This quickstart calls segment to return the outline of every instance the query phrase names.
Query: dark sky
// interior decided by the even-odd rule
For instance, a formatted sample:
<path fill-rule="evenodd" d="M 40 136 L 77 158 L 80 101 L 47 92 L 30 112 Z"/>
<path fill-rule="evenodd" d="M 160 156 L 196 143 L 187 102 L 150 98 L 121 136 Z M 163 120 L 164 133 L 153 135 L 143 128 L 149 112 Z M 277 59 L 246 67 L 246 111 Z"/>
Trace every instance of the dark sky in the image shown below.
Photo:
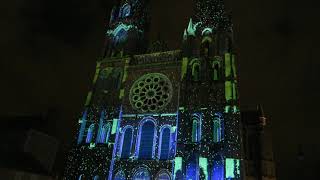
<path fill-rule="evenodd" d="M 306 179 L 315 179 L 320 156 L 319 126 L 320 80 L 320 66 L 318 55 L 320 48 L 319 34 L 320 30 L 318 9 L 315 1 L 307 0 L 302 1 L 276 0 L 248 0 L 236 1 L 226 0 L 226 6 L 233 16 L 234 29 L 240 64 L 240 85 L 241 105 L 247 105 L 262 104 L 268 117 L 272 122 L 274 148 L 277 161 L 277 171 L 280 180 L 295 179 L 296 172 L 300 172 L 296 156 L 300 143 L 305 154 L 305 160 L 301 162 Z M 72 130 L 77 122 L 77 117 L 82 110 L 86 95 L 90 87 L 95 68 L 95 61 L 100 55 L 104 39 L 104 29 L 111 6 L 110 0 L 8 0 L 1 5 L 1 31 L 0 38 L 1 56 L 0 67 L 1 77 L 1 102 L 0 115 L 15 114 L 39 114 L 47 111 L 54 112 L 56 118 L 51 118 L 48 124 L 50 128 L 49 133 L 57 137 L 66 149 L 73 139 Z M 179 48 L 183 31 L 187 27 L 188 19 L 192 14 L 192 0 L 152 0 L 152 14 L 151 35 L 154 40 L 159 32 L 162 39 L 166 40 L 171 48 Z"/>

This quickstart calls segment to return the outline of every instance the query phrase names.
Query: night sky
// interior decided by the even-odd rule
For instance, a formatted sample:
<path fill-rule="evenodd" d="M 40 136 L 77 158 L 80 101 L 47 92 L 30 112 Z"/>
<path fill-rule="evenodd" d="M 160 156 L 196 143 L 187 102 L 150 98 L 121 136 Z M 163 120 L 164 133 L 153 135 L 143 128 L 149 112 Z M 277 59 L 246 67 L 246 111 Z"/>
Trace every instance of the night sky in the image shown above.
<path fill-rule="evenodd" d="M 305 179 L 316 179 L 320 160 L 319 120 L 320 84 L 320 65 L 318 54 L 320 52 L 319 35 L 320 30 L 318 9 L 315 1 L 307 0 L 302 1 L 276 0 L 248 0 L 236 1 L 226 0 L 226 9 L 232 13 L 236 43 L 240 65 L 240 95 L 241 105 L 254 105 L 258 103 L 262 104 L 272 127 L 275 156 L 277 163 L 277 173 L 280 180 L 295 179 L 298 172 L 303 172 Z M 49 134 L 58 138 L 62 145 L 62 152 L 68 149 L 74 138 L 74 132 L 79 114 L 83 109 L 85 98 L 90 87 L 95 70 L 95 62 L 100 55 L 103 46 L 105 27 L 112 4 L 111 0 L 9 0 L 1 3 L 1 31 L 0 35 L 1 59 L 0 63 L 1 97 L 0 115 L 50 114 L 49 120 L 45 122 Z M 171 49 L 179 48 L 182 38 L 183 30 L 187 27 L 188 19 L 192 14 L 192 0 L 153 0 L 151 6 L 151 40 L 155 40 L 159 34 L 162 39 L 166 41 Z M 298 163 L 297 156 L 299 144 L 304 154 L 304 160 Z M 300 171 L 299 166 L 304 167 Z"/>

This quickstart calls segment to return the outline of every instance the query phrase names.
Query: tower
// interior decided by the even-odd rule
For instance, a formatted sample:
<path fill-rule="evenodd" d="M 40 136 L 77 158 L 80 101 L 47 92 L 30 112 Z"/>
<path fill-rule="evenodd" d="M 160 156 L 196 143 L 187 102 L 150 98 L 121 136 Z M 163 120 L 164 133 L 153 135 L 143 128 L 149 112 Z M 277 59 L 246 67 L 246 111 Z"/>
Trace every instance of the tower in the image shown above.
<path fill-rule="evenodd" d="M 145 35 L 148 28 L 147 1 L 133 0 L 119 1 L 112 11 L 106 38 L 106 48 L 102 59 L 98 60 L 92 88 L 87 97 L 84 111 L 79 120 L 79 128 L 76 143 L 69 156 L 65 173 L 66 179 L 135 179 L 159 179 L 163 180 L 178 179 L 206 180 L 241 179 L 241 152 L 240 117 L 237 87 L 237 74 L 232 32 L 232 25 L 229 18 L 226 14 L 221 0 L 206 1 L 202 0 L 197 0 L 195 14 L 184 31 L 181 50 L 146 53 L 146 40 Z"/>

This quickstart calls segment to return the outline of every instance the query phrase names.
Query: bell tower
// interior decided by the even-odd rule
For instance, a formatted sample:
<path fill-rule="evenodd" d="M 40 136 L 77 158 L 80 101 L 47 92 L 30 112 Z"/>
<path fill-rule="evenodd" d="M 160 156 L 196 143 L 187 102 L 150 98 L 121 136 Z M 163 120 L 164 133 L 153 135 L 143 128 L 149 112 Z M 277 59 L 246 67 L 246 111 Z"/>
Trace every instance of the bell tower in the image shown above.
<path fill-rule="evenodd" d="M 144 53 L 146 49 L 146 41 L 145 34 L 147 33 L 149 24 L 149 17 L 147 13 L 148 7 L 148 0 L 119 0 L 117 4 L 113 7 L 111 12 L 108 27 L 106 34 L 105 50 L 104 55 L 106 57 L 117 57 L 125 55 L 131 55 L 135 54 Z"/>
<path fill-rule="evenodd" d="M 187 179 L 211 179 L 215 180 L 230 179 L 241 179 L 241 145 L 240 118 L 238 94 L 236 53 L 233 43 L 233 35 L 231 19 L 225 11 L 223 1 L 221 0 L 196 0 L 195 13 L 190 20 L 183 34 L 182 63 L 182 76 L 180 90 L 180 112 L 179 129 L 178 133 L 176 161 L 175 167 L 182 167 L 175 170 L 174 174 L 175 178 L 180 177 L 184 177 Z"/>

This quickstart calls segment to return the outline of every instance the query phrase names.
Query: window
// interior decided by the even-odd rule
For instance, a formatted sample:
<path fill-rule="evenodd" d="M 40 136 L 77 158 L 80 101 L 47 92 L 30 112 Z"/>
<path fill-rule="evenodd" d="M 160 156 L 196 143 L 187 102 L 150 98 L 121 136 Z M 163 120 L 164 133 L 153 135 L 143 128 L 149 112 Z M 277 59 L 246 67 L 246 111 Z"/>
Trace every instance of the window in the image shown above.
<path fill-rule="evenodd" d="M 132 140 L 133 132 L 133 128 L 128 126 L 124 128 L 122 135 L 122 148 L 120 150 L 121 154 L 121 158 L 129 158 L 131 153 Z"/>
<path fill-rule="evenodd" d="M 131 9 L 130 5 L 126 4 L 122 7 L 122 17 L 124 18 L 130 16 Z"/>
<path fill-rule="evenodd" d="M 124 172 L 121 170 L 117 172 L 114 178 L 114 180 L 126 180 L 126 178 Z"/>
<path fill-rule="evenodd" d="M 141 168 L 139 169 L 135 172 L 133 176 L 133 180 L 151 180 L 151 177 L 149 171 L 145 168 Z"/>
<path fill-rule="evenodd" d="M 197 81 L 199 81 L 200 77 L 200 64 L 198 63 L 194 63 L 192 67 L 192 80 Z"/>
<path fill-rule="evenodd" d="M 157 175 L 156 180 L 171 180 L 169 173 L 166 171 L 162 171 Z"/>
<path fill-rule="evenodd" d="M 159 159 L 168 159 L 170 150 L 170 135 L 171 135 L 170 131 L 170 127 L 165 127 L 161 130 L 160 137 L 160 141 L 159 146 L 160 152 Z"/>
<path fill-rule="evenodd" d="M 186 179 L 189 180 L 197 180 L 197 176 L 199 176 L 198 172 L 198 168 L 197 157 L 195 154 L 191 154 L 193 155 L 188 159 L 186 167 Z"/>
<path fill-rule="evenodd" d="M 87 132 L 86 143 L 91 143 L 93 136 L 94 128 L 94 124 L 91 124 L 89 127 Z"/>
<path fill-rule="evenodd" d="M 104 124 L 99 133 L 98 139 L 99 138 L 97 142 L 100 143 L 108 143 L 109 138 L 110 134 L 111 126 L 108 122 L 108 124 Z"/>
<path fill-rule="evenodd" d="M 142 159 L 151 159 L 153 158 L 154 144 L 155 128 L 155 124 L 154 122 L 150 120 L 147 120 L 141 124 L 140 131 L 140 137 L 139 142 L 140 144 L 139 149 L 139 153 L 138 157 Z"/>
<path fill-rule="evenodd" d="M 224 128 L 222 119 L 221 115 L 217 113 L 218 114 L 215 114 L 213 121 L 213 140 L 215 143 L 220 142 L 221 142 L 222 139 L 223 141 L 224 134 L 224 130 L 223 130 Z"/>
<path fill-rule="evenodd" d="M 212 62 L 213 74 L 213 79 L 214 81 L 219 80 L 221 75 L 220 68 L 220 62 L 218 61 L 214 61 Z"/>
<path fill-rule="evenodd" d="M 196 114 L 195 113 L 192 117 L 192 142 L 199 142 L 201 139 L 201 119 L 200 115 Z"/>
<path fill-rule="evenodd" d="M 224 180 L 224 163 L 223 158 L 222 156 L 217 154 L 217 155 L 214 156 L 213 166 L 212 171 L 211 179 L 218 180 Z"/>

